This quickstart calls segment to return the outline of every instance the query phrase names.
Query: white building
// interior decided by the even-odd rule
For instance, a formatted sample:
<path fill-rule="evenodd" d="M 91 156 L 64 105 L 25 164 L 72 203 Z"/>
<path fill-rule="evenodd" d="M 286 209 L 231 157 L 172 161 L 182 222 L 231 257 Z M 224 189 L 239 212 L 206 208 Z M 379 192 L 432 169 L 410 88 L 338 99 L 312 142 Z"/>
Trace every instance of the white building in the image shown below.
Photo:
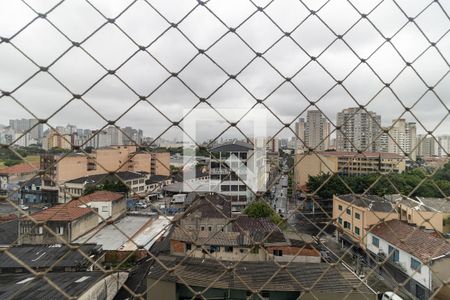
<path fill-rule="evenodd" d="M 239 141 L 232 141 L 210 149 L 214 156 L 211 157 L 209 168 L 210 172 L 211 186 L 219 185 L 219 192 L 230 197 L 232 202 L 232 211 L 239 212 L 246 208 L 248 203 L 254 199 L 255 193 L 265 191 L 267 179 L 266 154 L 266 148 L 262 142 L 262 147 L 257 147 L 258 141 L 254 145 Z"/>
<path fill-rule="evenodd" d="M 428 299 L 433 292 L 444 284 L 443 280 L 448 280 L 450 273 L 450 246 L 445 239 L 424 231 L 399 220 L 391 220 L 373 226 L 368 232 L 366 242 L 366 248 L 372 256 L 373 260 L 384 263 L 381 271 L 386 272 L 400 283 L 406 282 L 405 287 L 410 293 L 418 299 Z M 409 277 L 412 280 L 406 281 Z"/>

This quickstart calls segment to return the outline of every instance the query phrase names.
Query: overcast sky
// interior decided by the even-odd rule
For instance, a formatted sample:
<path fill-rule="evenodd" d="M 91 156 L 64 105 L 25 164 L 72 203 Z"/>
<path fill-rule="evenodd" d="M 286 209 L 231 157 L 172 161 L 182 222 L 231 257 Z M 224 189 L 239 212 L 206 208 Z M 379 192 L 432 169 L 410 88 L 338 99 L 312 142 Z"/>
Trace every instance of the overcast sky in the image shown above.
<path fill-rule="evenodd" d="M 332 0 L 320 10 L 323 1 L 313 0 L 301 2 L 297 0 L 252 1 L 265 9 L 260 13 L 252 2 L 245 0 L 211 0 L 203 8 L 197 1 L 149 0 L 153 8 L 139 0 L 122 13 L 132 1 L 120 0 L 90 0 L 100 13 L 83 0 L 66 0 L 46 16 L 61 32 L 57 31 L 46 19 L 37 19 L 17 35 L 18 31 L 35 18 L 37 13 L 18 0 L 2 0 L 0 4 L 0 36 L 10 38 L 13 45 L 0 42 L 0 91 L 15 91 L 12 95 L 39 118 L 50 118 L 49 123 L 53 126 L 73 124 L 81 128 L 98 128 L 106 123 L 98 114 L 79 100 L 74 101 L 53 116 L 74 94 L 83 94 L 83 99 L 108 120 L 116 120 L 139 99 L 136 94 L 148 96 L 148 102 L 141 102 L 129 110 L 116 124 L 143 129 L 146 136 L 158 136 L 170 123 L 154 107 L 158 109 L 173 121 L 177 121 L 203 97 L 228 119 L 235 121 L 260 98 L 284 122 L 292 122 L 313 101 L 319 100 L 316 105 L 335 123 L 337 112 L 344 108 L 369 103 L 367 109 L 381 113 L 383 125 L 388 125 L 404 111 L 396 96 L 409 108 L 426 92 L 426 96 L 411 109 L 426 129 L 418 125 L 419 131 L 433 130 L 448 113 L 450 105 L 450 74 L 440 80 L 449 71 L 450 51 L 450 1 L 400 0 L 395 1 L 415 23 L 408 23 L 399 33 L 394 34 L 409 21 L 393 1 L 350 0 L 359 12 L 344 0 Z M 32 118 L 30 114 L 9 97 L 0 97 L 0 124 L 7 124 L 10 118 Z M 222 121 L 199 123 L 200 136 L 217 136 L 226 126 Z M 58 1 L 26 0 L 30 7 L 41 13 L 49 11 Z M 45 72 L 41 72 L 19 87 L 39 69 L 14 47 L 42 66 L 51 65 L 49 70 L 66 88 Z M 267 115 L 268 135 L 277 132 L 283 125 L 269 111 Z M 115 75 L 108 75 L 87 92 L 89 87 L 106 74 L 105 69 L 92 59 L 87 52 L 107 69 L 118 69 Z M 450 116 L 436 130 L 437 134 L 450 133 Z M 162 137 L 169 138 L 180 136 L 180 130 L 172 129 Z M 116 24 L 105 24 L 105 18 L 116 18 Z M 330 90 L 337 80 L 344 80 L 343 85 Z M 335 34 L 341 35 L 353 51 L 341 40 L 336 40 Z M 238 74 L 237 80 L 229 79 L 226 73 Z M 73 47 L 71 41 L 80 42 L 83 49 Z M 179 78 L 169 78 L 170 72 L 179 72 Z M 279 137 L 292 136 L 286 128 Z M 149 46 L 146 52 L 138 50 L 138 45 Z M 251 124 L 254 114 L 246 116 L 245 121 Z M 198 54 L 198 48 L 207 50 L 206 55 Z M 255 52 L 263 53 L 265 59 L 256 57 Z M 394 38 L 387 44 L 382 36 Z M 416 121 L 409 112 L 405 119 Z M 178 28 L 170 28 L 170 23 L 178 23 Z M 237 28 L 236 33 L 229 32 L 228 27 Z M 129 35 L 134 42 L 122 33 L 117 26 Z M 205 110 L 208 106 L 204 103 L 197 107 Z M 391 83 L 390 88 L 382 89 L 385 83 Z M 361 17 L 360 13 L 368 14 L 368 20 Z M 433 86 L 435 91 L 427 91 L 428 86 Z M 318 11 L 316 15 L 310 15 L 310 10 Z M 412 67 L 406 67 L 405 61 L 412 63 Z M 435 49 L 429 42 L 437 42 Z M 232 108 L 241 108 L 233 114 Z M 328 29 L 317 16 L 327 23 Z M 185 39 L 180 30 L 192 41 Z M 312 62 L 310 56 L 319 57 Z M 279 25 L 274 25 L 267 15 Z M 258 108 L 268 111 L 261 104 Z M 369 60 L 361 64 L 361 58 Z M 293 78 L 285 83 L 285 77 Z M 99 28 L 98 32 L 87 38 Z"/>

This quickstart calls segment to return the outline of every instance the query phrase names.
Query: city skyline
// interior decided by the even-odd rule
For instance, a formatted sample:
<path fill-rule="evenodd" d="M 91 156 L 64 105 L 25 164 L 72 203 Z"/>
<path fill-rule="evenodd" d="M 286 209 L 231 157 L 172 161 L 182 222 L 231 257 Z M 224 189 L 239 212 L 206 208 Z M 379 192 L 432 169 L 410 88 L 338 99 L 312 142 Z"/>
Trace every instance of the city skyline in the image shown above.
<path fill-rule="evenodd" d="M 446 117 L 435 132 L 442 135 L 449 126 L 448 107 L 450 74 L 444 77 L 449 55 L 428 46 L 427 38 L 441 49 L 450 49 L 450 39 L 445 34 L 444 26 L 433 26 L 438 22 L 447 22 L 435 3 L 415 20 L 422 30 L 423 34 L 389 1 L 380 4 L 355 1 L 354 6 L 331 3 L 320 9 L 318 1 L 305 1 L 308 8 L 299 3 L 288 6 L 281 2 L 255 1 L 279 25 L 280 29 L 258 10 L 249 21 L 239 26 L 256 8 L 245 1 L 233 1 L 233 9 L 217 0 L 207 4 L 209 8 L 225 21 L 226 27 L 201 6 L 185 19 L 180 18 L 196 5 L 198 1 L 155 1 L 155 7 L 163 16 L 139 2 L 117 18 L 116 24 L 128 32 L 138 45 L 151 45 L 143 53 L 112 24 L 106 24 L 96 34 L 84 41 L 91 31 L 105 22 L 104 16 L 88 6 L 74 2 L 64 2 L 48 15 L 48 19 L 56 24 L 73 41 L 82 41 L 83 50 L 74 46 L 44 20 L 38 20 L 11 41 L 40 66 L 50 65 L 49 72 L 63 83 L 56 82 L 46 71 L 30 76 L 37 67 L 10 45 L 2 42 L 0 66 L 1 91 L 14 91 L 11 96 L 1 96 L 2 106 L 8 114 L 0 114 L 0 124 L 7 123 L 7 119 L 33 118 L 30 112 L 38 118 L 47 119 L 52 126 L 70 123 L 85 128 L 98 128 L 122 116 L 116 123 L 120 127 L 129 126 L 142 129 L 146 135 L 156 137 L 203 98 L 219 111 L 237 107 L 249 109 L 260 99 L 265 101 L 255 106 L 275 113 L 268 119 L 269 135 L 273 135 L 288 122 L 292 122 L 292 130 L 302 111 L 315 108 L 312 102 L 334 123 L 337 112 L 345 108 L 363 105 L 390 121 L 401 116 L 418 123 L 418 132 L 431 131 Z M 0 23 L 0 37 L 9 37 L 35 14 L 21 2 L 5 6 L 6 17 Z M 116 18 L 125 7 L 119 3 L 100 3 L 99 11 L 109 18 Z M 428 4 L 423 1 L 402 1 L 401 6 L 408 14 L 416 15 Z M 364 19 L 359 20 L 355 7 L 362 13 L 370 13 L 368 19 L 378 28 L 379 33 Z M 109 70 L 115 70 L 127 57 L 131 59 L 111 75 L 89 56 L 90 54 Z M 173 128 L 164 134 L 168 139 L 181 135 L 180 129 Z M 32 7 L 39 12 L 45 12 L 49 5 L 32 3 Z M 32 36 L 45 36 L 45 41 L 38 43 Z M 171 22 L 180 22 L 179 29 L 169 27 Z M 201 33 L 196 30 L 195 22 L 203 24 Z M 321 22 L 318 17 L 331 24 L 332 31 Z M 238 27 L 236 33 L 227 32 L 228 27 Z M 310 10 L 320 10 L 317 15 L 308 16 Z M 64 106 L 75 95 L 82 95 L 82 100 L 74 99 Z M 18 91 L 14 88 L 31 77 Z M 207 56 L 199 54 L 198 49 L 206 49 Z M 411 38 L 416 41 L 413 48 L 409 43 Z M 241 116 L 229 116 L 235 122 Z M 199 108 L 207 107 L 207 103 L 200 103 Z M 304 23 L 297 29 L 298 23 L 304 18 Z M 137 26 L 136 20 L 142 21 L 143 26 Z M 240 52 L 239 58 L 229 53 Z M 228 76 L 239 73 L 235 80 Z M 238 37 L 246 39 L 247 47 Z M 158 40 L 158 34 L 168 29 Z M 143 94 L 145 101 L 137 103 Z M 281 136 L 289 135 L 283 129 Z M 402 33 L 394 35 L 400 27 Z M 93 88 L 89 87 L 102 78 Z M 65 56 L 57 59 L 66 50 Z M 220 38 L 219 42 L 207 48 Z M 192 63 L 183 68 L 193 58 Z"/>

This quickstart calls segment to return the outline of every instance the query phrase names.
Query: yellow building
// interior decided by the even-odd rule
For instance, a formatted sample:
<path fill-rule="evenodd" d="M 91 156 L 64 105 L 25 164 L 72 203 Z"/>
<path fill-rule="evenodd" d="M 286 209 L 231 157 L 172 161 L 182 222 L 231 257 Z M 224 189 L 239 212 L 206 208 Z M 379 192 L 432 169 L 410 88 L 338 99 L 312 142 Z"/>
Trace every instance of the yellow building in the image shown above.
<path fill-rule="evenodd" d="M 365 250 L 365 242 L 367 233 L 366 230 L 381 221 L 386 220 L 398 219 L 398 214 L 394 204 L 390 201 L 380 197 L 371 195 L 347 195 L 333 196 L 333 220 L 336 226 L 338 239 L 345 244 L 352 244 Z"/>
<path fill-rule="evenodd" d="M 324 152 L 306 153 L 297 153 L 295 157 L 295 162 L 294 175 L 297 188 L 304 186 L 307 182 L 309 176 L 316 176 L 322 174 L 338 172 L 341 175 L 358 175 L 378 172 L 401 173 L 405 170 L 405 158 L 398 154 L 378 152 L 364 152 L 360 154 L 353 152 L 325 151 Z"/>
<path fill-rule="evenodd" d="M 444 234 L 450 233 L 450 201 L 446 198 L 431 198 L 417 197 L 416 199 L 412 199 L 406 196 L 398 195 L 392 195 L 388 198 L 395 203 L 398 208 L 399 214 L 399 219 L 413 225 L 427 229 L 437 231 Z"/>
<path fill-rule="evenodd" d="M 134 172 L 145 172 L 154 175 L 161 175 L 168 176 L 170 173 L 170 157 L 169 153 L 158 153 L 138 152 L 136 146 L 112 146 L 110 147 L 97 149 L 91 154 L 87 155 L 83 153 L 66 155 L 42 155 L 40 168 L 46 171 L 44 182 L 44 187 L 56 187 L 55 183 L 60 184 L 73 179 L 92 175 L 105 174 L 111 172 L 123 172 L 127 171 Z"/>

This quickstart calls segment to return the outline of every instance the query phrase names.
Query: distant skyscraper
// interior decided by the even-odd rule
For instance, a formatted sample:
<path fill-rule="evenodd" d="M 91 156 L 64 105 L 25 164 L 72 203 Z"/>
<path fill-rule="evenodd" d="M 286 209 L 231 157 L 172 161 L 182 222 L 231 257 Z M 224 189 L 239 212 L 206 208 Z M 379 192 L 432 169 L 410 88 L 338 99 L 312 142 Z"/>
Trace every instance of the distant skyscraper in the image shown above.
<path fill-rule="evenodd" d="M 319 110 L 308 110 L 307 113 L 307 117 L 305 127 L 305 140 L 306 144 L 309 148 L 313 148 L 317 151 L 323 151 L 329 148 L 330 140 L 329 136 L 330 128 L 330 124 L 324 116 Z"/>
<path fill-rule="evenodd" d="M 438 155 L 438 145 L 434 137 L 425 135 L 418 135 L 417 138 L 418 147 L 417 156 L 419 156 L 423 158 L 425 158 Z"/>
<path fill-rule="evenodd" d="M 450 153 L 450 135 L 443 135 L 438 137 L 440 146 L 438 151 L 438 155 L 441 156 L 448 156 Z"/>
<path fill-rule="evenodd" d="M 36 119 L 17 119 L 13 120 L 9 120 L 9 126 L 15 131 L 21 133 L 25 132 L 31 129 L 30 133 L 30 137 L 37 140 L 41 139 L 43 136 L 43 124 L 37 124 L 40 122 Z M 34 128 L 32 127 L 35 126 Z"/>
<path fill-rule="evenodd" d="M 297 150 L 303 151 L 305 147 L 313 148 L 317 151 L 323 151 L 329 148 L 330 144 L 330 124 L 324 116 L 319 110 L 309 110 L 307 113 L 306 123 L 303 118 L 300 118 L 295 127 L 296 131 L 297 139 Z"/>
<path fill-rule="evenodd" d="M 300 118 L 298 122 L 295 123 L 296 143 L 296 150 L 303 151 L 304 147 L 305 147 L 304 142 L 305 144 L 305 122 L 304 118 Z"/>
<path fill-rule="evenodd" d="M 417 142 L 416 123 L 412 122 L 406 122 L 405 119 L 399 119 L 397 120 L 393 120 L 393 124 L 389 131 L 388 142 L 388 152 L 402 155 L 407 154 L 412 160 L 416 160 L 417 150 L 416 148 Z"/>
<path fill-rule="evenodd" d="M 378 150 L 380 141 L 379 141 L 381 129 L 381 116 L 375 113 L 358 108 L 347 108 L 337 114 L 337 127 L 339 128 L 337 131 L 337 150 L 340 151 L 354 152 L 359 150 L 364 151 L 374 152 Z"/>

